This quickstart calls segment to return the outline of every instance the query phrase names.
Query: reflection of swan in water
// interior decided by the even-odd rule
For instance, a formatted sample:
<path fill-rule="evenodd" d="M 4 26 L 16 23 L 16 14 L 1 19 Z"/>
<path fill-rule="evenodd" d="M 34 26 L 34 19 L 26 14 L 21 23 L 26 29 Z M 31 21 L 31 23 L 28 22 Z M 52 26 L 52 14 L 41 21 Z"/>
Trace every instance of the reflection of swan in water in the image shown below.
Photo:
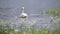
<path fill-rule="evenodd" d="M 24 12 L 26 11 L 23 10 L 25 10 L 23 6 L 22 8 L 22 12 L 20 16 L 20 17 L 24 19 L 20 19 L 23 21 L 23 25 L 27 27 L 28 28 L 30 28 L 30 26 L 34 25 L 32 24 L 36 22 L 33 21 L 25 18 L 28 18 L 28 14 Z M 22 23 L 21 22 L 21 24 L 22 24 Z"/>

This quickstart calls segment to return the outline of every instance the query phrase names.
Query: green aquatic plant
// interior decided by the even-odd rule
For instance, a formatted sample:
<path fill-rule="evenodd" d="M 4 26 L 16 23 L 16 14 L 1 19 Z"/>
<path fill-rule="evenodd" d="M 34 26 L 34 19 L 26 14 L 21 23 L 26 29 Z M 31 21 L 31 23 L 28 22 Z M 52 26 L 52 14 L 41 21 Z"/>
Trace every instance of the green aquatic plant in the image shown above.
<path fill-rule="evenodd" d="M 46 10 L 46 14 L 50 15 L 51 16 L 55 17 L 57 17 L 55 16 L 60 17 L 60 9 L 48 9 L 50 10 Z"/>

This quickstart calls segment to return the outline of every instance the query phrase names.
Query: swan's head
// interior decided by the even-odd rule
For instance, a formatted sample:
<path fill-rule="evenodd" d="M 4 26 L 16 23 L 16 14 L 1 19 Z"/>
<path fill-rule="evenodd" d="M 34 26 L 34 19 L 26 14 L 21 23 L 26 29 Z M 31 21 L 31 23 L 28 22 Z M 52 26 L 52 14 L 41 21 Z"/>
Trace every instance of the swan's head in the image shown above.
<path fill-rule="evenodd" d="M 24 10 L 24 7 L 21 8 Z"/>

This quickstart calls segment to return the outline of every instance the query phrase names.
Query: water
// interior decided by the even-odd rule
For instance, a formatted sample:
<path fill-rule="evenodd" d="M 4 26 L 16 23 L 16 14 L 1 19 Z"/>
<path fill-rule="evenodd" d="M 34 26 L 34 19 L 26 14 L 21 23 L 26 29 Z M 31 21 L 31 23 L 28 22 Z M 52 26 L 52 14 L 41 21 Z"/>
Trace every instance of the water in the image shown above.
<path fill-rule="evenodd" d="M 29 19 L 32 20 L 36 21 L 37 24 L 46 23 L 46 24 L 50 22 L 50 18 L 45 16 L 41 16 L 44 14 L 42 14 L 43 12 L 42 11 L 44 10 L 56 8 L 60 8 L 60 0 L 0 0 L 0 11 L 1 13 L 5 13 L 7 15 L 4 16 L 0 15 L 0 19 L 7 20 L 11 21 L 12 23 L 17 24 L 20 22 L 20 18 L 15 19 L 14 16 L 16 16 L 20 17 L 21 11 L 22 11 L 21 8 L 23 5 L 25 8 L 25 12 L 29 14 L 30 16 L 31 13 L 36 14 L 41 14 L 39 16 L 41 17 L 32 16 L 31 15 Z M 38 20 L 42 17 L 44 17 L 40 20 L 42 21 Z M 9 8 L 11 9 L 6 9 Z"/>

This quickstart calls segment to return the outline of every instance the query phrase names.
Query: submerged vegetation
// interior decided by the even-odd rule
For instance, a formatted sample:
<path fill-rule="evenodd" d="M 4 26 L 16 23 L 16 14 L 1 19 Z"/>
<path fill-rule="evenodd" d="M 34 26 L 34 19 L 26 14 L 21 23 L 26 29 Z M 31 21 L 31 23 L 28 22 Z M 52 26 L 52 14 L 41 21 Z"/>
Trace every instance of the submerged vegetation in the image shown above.
<path fill-rule="evenodd" d="M 36 30 L 35 25 L 32 25 L 32 28 L 28 29 L 26 30 L 28 31 L 15 31 L 15 27 L 16 27 L 15 25 L 12 29 L 11 26 L 11 22 L 10 21 L 0 20 L 0 34 L 60 34 L 60 9 L 49 9 L 51 10 L 47 10 L 46 13 L 47 14 L 50 16 L 53 16 L 54 19 L 57 15 L 56 21 L 51 22 L 51 27 L 47 28 L 48 27 L 44 27 L 44 29 L 40 30 L 42 29 Z M 20 30 L 22 30 L 21 26 L 20 25 Z M 58 17 L 59 17 L 59 18 L 58 19 Z"/>

